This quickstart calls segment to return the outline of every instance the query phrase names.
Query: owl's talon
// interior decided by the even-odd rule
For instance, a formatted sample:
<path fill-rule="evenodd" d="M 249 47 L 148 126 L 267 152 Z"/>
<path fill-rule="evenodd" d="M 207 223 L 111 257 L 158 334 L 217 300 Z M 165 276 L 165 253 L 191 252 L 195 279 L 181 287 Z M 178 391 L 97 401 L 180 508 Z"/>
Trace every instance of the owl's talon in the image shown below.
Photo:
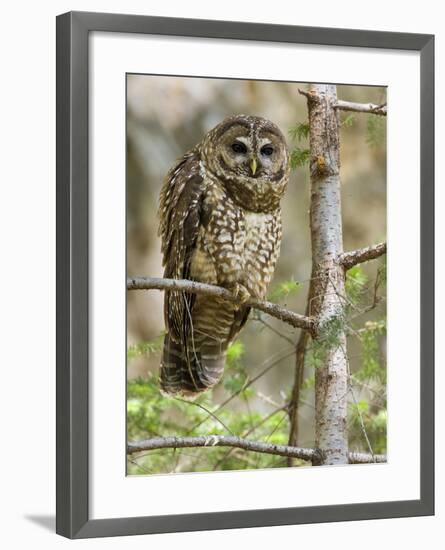
<path fill-rule="evenodd" d="M 239 305 L 241 306 L 246 304 L 251 298 L 251 296 L 249 292 L 246 287 L 239 283 L 237 283 L 230 289 L 235 297 L 239 302 L 238 306 Z"/>

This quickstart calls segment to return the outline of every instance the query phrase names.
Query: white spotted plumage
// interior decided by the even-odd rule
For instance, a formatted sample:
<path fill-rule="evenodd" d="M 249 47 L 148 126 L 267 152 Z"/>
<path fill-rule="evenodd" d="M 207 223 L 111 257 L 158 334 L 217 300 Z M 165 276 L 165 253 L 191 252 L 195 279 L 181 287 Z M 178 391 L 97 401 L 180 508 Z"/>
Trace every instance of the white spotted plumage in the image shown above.
<path fill-rule="evenodd" d="M 161 218 L 160 230 L 166 277 L 185 278 L 222 286 L 236 293 L 240 292 L 264 300 L 278 259 L 282 232 L 280 201 L 286 189 L 289 173 L 289 157 L 284 137 L 277 127 L 266 119 L 242 115 L 227 118 L 207 134 L 201 143 L 183 157 L 167 176 L 161 194 L 160 214 Z M 165 300 L 165 317 L 168 334 L 165 340 L 161 372 L 161 385 L 165 392 L 192 395 L 214 386 L 223 374 L 225 351 L 228 345 L 237 335 L 247 320 L 249 307 L 204 295 L 184 295 L 177 292 L 167 292 Z M 271 154 L 262 153 L 264 147 L 271 149 Z"/>

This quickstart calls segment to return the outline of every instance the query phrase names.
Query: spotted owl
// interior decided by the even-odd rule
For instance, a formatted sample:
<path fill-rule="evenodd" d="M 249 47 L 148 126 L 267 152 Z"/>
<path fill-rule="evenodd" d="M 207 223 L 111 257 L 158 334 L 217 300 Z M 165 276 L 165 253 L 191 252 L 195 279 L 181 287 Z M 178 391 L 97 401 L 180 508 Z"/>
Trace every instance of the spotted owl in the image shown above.
<path fill-rule="evenodd" d="M 278 259 L 282 232 L 280 201 L 286 189 L 289 176 L 289 154 L 284 136 L 277 126 L 269 120 L 257 116 L 235 115 L 227 118 L 206 134 L 201 142 L 183 156 L 168 172 L 161 190 L 159 212 L 164 272 L 166 278 L 187 279 L 221 286 L 233 292 L 239 299 L 234 303 L 218 297 L 192 294 L 181 291 L 166 291 L 164 299 L 164 314 L 166 330 L 160 374 L 161 390 L 166 393 L 192 397 L 215 386 L 222 378 L 227 348 L 247 321 L 251 309 L 245 305 L 248 298 L 264 299 Z"/>

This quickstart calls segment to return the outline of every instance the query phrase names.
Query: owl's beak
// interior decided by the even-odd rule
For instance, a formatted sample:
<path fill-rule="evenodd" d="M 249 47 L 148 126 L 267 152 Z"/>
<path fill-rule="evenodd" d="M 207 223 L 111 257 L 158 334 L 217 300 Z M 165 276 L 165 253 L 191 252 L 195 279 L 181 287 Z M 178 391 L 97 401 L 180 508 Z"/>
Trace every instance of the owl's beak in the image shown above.
<path fill-rule="evenodd" d="M 255 174 L 257 170 L 257 161 L 255 157 L 251 160 L 250 166 L 252 174 L 252 175 L 256 175 Z"/>

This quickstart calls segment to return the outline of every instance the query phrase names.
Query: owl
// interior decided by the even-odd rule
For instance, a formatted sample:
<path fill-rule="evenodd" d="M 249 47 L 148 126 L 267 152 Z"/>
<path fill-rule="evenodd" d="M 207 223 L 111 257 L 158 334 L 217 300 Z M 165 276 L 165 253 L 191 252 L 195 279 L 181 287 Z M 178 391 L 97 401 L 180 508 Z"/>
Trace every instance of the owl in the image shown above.
<path fill-rule="evenodd" d="M 182 291 L 166 291 L 164 299 L 164 314 L 166 330 L 160 373 L 161 391 L 190 398 L 215 386 L 222 378 L 227 347 L 238 334 L 248 319 L 250 308 L 245 305 L 248 298 L 264 299 L 278 258 L 282 233 L 280 201 L 286 189 L 290 171 L 288 150 L 284 136 L 277 126 L 269 120 L 257 116 L 235 115 L 227 118 L 206 134 L 201 142 L 179 159 L 166 176 L 160 194 L 159 213 L 164 272 L 166 278 L 187 279 L 220 286 L 230 290 L 237 298 L 236 304 L 218 297 L 192 294 Z"/>

